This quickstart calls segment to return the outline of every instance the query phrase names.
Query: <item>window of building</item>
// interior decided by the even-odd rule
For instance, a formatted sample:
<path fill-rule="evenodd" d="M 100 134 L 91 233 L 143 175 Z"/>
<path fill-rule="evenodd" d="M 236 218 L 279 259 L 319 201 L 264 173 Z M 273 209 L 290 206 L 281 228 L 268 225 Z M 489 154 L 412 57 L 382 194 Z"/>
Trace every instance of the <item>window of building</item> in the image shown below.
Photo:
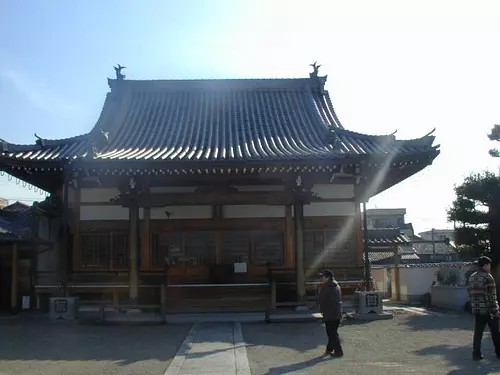
<path fill-rule="evenodd" d="M 81 254 L 81 266 L 85 268 L 123 269 L 128 268 L 128 234 L 124 233 L 94 233 L 82 235 Z"/>
<path fill-rule="evenodd" d="M 306 231 L 304 234 L 304 255 L 306 267 L 320 267 L 324 264 L 339 263 L 350 263 L 354 261 L 354 250 L 352 246 L 352 238 L 343 236 L 341 232 L 333 231 L 319 231 Z"/>
<path fill-rule="evenodd" d="M 283 264 L 284 250 L 284 236 L 282 232 L 227 232 L 194 231 L 178 233 L 160 233 L 153 235 L 152 248 L 152 266 L 160 269 L 164 264 L 164 257 L 168 256 L 172 265 L 211 265 L 216 263 L 215 258 L 217 243 L 219 244 L 221 264 L 229 264 L 242 262 L 261 265 L 269 264 L 278 265 Z"/>
<path fill-rule="evenodd" d="M 392 227 L 389 219 L 375 219 L 374 222 L 374 228 L 383 229 Z"/>
<path fill-rule="evenodd" d="M 284 237 L 282 232 L 264 232 L 260 233 L 255 233 L 254 240 L 252 263 L 255 264 L 263 264 L 280 265 L 283 263 Z"/>
<path fill-rule="evenodd" d="M 165 263 L 165 258 L 167 256 L 171 265 L 177 265 L 183 263 L 183 254 L 182 233 L 172 233 L 168 232 L 166 233 L 159 233 L 153 236 L 152 247 L 153 248 L 151 261 L 153 266 L 157 268 L 163 268 Z"/>
<path fill-rule="evenodd" d="M 227 264 L 245 262 L 249 262 L 250 253 L 251 245 L 251 236 L 249 232 L 229 232 L 221 234 L 221 245 L 222 263 Z"/>
<path fill-rule="evenodd" d="M 210 265 L 215 263 L 216 235 L 212 232 L 183 232 L 184 242 L 184 246 L 185 264 L 193 266 L 202 265 Z"/>

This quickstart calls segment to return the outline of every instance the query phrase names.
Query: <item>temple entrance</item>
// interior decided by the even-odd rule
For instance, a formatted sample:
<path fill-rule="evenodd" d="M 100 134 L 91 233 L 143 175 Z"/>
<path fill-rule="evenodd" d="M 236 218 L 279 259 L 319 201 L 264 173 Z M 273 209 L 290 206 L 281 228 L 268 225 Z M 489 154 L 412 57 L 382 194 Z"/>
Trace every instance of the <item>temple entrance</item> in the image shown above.
<path fill-rule="evenodd" d="M 207 231 L 160 232 L 153 236 L 152 262 L 157 268 L 166 257 L 170 263 L 167 292 L 167 312 L 241 311 L 263 311 L 268 307 L 270 299 L 269 275 L 269 267 L 283 264 L 284 233 L 279 231 Z"/>

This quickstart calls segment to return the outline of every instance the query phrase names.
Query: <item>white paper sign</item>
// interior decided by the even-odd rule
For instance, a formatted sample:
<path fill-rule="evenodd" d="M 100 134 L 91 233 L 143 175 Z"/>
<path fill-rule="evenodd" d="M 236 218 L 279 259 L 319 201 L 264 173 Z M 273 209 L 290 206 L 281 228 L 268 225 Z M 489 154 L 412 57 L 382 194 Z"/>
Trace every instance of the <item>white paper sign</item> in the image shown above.
<path fill-rule="evenodd" d="M 22 299 L 22 309 L 25 310 L 30 309 L 30 297 L 28 296 L 23 296 Z"/>
<path fill-rule="evenodd" d="M 234 273 L 246 273 L 247 271 L 247 263 L 245 262 L 243 263 L 234 263 Z"/>

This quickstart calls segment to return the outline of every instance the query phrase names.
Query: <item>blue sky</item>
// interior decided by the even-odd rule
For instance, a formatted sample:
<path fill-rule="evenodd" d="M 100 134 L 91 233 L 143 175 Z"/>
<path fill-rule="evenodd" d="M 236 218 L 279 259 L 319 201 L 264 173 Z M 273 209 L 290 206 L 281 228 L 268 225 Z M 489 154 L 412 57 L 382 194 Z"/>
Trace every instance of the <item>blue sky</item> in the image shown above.
<path fill-rule="evenodd" d="M 397 129 L 398 138 L 418 138 L 436 127 L 437 140 L 442 146 L 442 153 L 430 168 L 369 201 L 371 207 L 407 207 L 407 220 L 413 222 L 418 230 L 447 226 L 445 211 L 453 199 L 453 186 L 469 173 L 486 169 L 497 170 L 499 161 L 491 159 L 486 152 L 491 145 L 485 135 L 494 124 L 500 122 L 500 52 L 497 47 L 500 34 L 497 19 L 500 9 L 499 1 L 388 1 L 258 1 L 87 1 L 28 1 L 18 2 L 3 0 L 0 23 L 0 138 L 19 143 L 33 143 L 35 131 L 45 138 L 63 138 L 83 133 L 91 129 L 99 114 L 108 89 L 106 79 L 114 74 L 112 66 L 119 63 L 128 67 L 124 72 L 131 79 L 236 78 L 263 77 L 307 77 L 312 61 L 318 60 L 323 65 L 319 73 L 328 74 L 327 86 L 340 120 L 347 129 L 374 134 L 388 134 Z M 0 197 L 28 200 L 38 196 L 3 177 L 0 181 Z"/>

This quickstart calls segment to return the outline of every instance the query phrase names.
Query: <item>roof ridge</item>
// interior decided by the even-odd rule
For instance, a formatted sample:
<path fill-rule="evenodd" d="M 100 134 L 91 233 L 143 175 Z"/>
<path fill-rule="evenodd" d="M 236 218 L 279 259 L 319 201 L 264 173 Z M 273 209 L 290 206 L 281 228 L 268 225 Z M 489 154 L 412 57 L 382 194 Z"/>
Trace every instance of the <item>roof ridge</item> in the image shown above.
<path fill-rule="evenodd" d="M 184 91 L 200 90 L 213 91 L 236 90 L 243 90 L 247 91 L 256 90 L 285 90 L 289 89 L 310 90 L 318 90 L 315 86 L 315 82 L 309 78 L 238 78 L 216 79 L 190 79 L 184 80 L 180 79 L 170 80 L 120 80 L 108 78 L 108 83 L 112 92 L 117 91 L 142 89 L 147 91 L 164 90 Z"/>

